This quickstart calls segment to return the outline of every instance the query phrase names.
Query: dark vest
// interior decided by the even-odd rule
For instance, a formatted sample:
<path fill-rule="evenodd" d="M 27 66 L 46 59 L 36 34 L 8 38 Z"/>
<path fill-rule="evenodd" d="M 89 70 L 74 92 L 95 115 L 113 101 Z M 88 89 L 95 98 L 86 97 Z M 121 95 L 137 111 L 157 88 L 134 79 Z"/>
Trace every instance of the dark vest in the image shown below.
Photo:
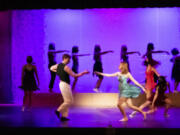
<path fill-rule="evenodd" d="M 64 71 L 64 68 L 66 65 L 62 63 L 60 63 L 59 65 L 58 63 L 57 72 L 58 77 L 59 75 L 60 80 L 61 80 L 69 84 L 70 84 L 70 80 L 69 75 L 68 73 Z"/>

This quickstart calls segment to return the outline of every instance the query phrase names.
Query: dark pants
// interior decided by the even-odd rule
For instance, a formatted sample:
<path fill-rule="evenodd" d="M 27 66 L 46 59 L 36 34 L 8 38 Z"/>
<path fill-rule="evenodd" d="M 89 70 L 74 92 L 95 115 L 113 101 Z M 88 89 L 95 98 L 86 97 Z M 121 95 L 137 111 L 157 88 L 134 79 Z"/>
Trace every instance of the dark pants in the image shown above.
<path fill-rule="evenodd" d="M 56 75 L 56 72 L 54 72 L 50 71 L 51 75 L 51 80 L 50 81 L 49 88 L 53 88 L 54 83 Z"/>

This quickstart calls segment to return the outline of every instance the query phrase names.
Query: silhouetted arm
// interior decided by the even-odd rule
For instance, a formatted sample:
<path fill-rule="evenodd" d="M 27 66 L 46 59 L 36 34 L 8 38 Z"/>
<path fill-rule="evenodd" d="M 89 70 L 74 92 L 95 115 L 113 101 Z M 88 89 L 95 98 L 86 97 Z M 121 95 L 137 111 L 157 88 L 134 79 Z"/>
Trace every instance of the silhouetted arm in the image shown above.
<path fill-rule="evenodd" d="M 92 54 L 76 54 L 78 55 L 74 54 L 73 56 L 90 56 Z"/>
<path fill-rule="evenodd" d="M 169 52 L 168 51 L 164 51 L 158 50 L 160 51 L 151 51 L 151 53 L 165 53 L 169 55 Z"/>
<path fill-rule="evenodd" d="M 98 53 L 98 55 L 103 55 L 109 53 L 113 53 L 113 51 L 111 49 L 110 51 L 106 51 Z"/>
<path fill-rule="evenodd" d="M 136 54 L 141 55 L 140 52 L 136 51 L 132 52 L 126 52 L 126 55 L 138 53 Z"/>
<path fill-rule="evenodd" d="M 70 52 L 67 50 L 59 50 L 55 51 L 53 50 L 49 50 L 48 53 L 54 53 L 52 54 L 57 53 Z"/>

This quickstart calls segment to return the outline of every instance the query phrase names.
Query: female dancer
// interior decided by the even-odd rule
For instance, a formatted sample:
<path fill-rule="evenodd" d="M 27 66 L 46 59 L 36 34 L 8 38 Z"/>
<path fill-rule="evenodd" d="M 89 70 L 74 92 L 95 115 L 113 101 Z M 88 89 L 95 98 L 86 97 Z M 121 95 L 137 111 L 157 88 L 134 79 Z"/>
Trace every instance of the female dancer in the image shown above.
<path fill-rule="evenodd" d="M 147 113 L 149 114 L 155 112 L 157 110 L 157 106 L 160 105 L 165 105 L 164 115 L 165 117 L 169 117 L 168 113 L 167 113 L 169 108 L 171 105 L 171 101 L 165 94 L 165 90 L 166 92 L 169 82 L 168 84 L 164 76 L 160 76 L 158 79 L 158 83 L 156 87 L 155 95 L 153 96 L 151 100 L 152 102 L 152 107 Z M 170 89 L 169 90 L 170 92 Z"/>
<path fill-rule="evenodd" d="M 174 92 L 177 93 L 178 92 L 177 89 L 178 86 L 180 81 L 180 56 L 178 56 L 179 52 L 177 48 L 173 48 L 175 49 L 172 49 L 171 54 L 172 52 L 173 58 L 169 61 L 173 62 L 173 65 L 171 78 L 174 80 L 175 80 L 174 85 Z"/>
<path fill-rule="evenodd" d="M 138 53 L 136 54 L 141 55 L 140 52 L 134 51 L 136 52 L 127 52 L 127 46 L 125 45 L 124 44 L 121 48 L 121 60 L 122 62 L 126 62 L 128 65 L 128 69 L 130 73 L 129 63 L 128 56 L 129 54 L 133 54 Z"/>
<path fill-rule="evenodd" d="M 56 62 L 55 57 L 56 53 L 68 52 L 70 51 L 65 50 L 61 50 L 55 51 L 55 47 L 54 43 L 50 43 L 49 45 L 48 56 L 48 60 L 49 62 L 48 67 L 50 71 L 51 77 L 49 85 L 49 92 L 54 92 L 52 91 L 55 79 L 56 75 L 56 73 L 51 71 L 50 68 L 51 66 L 56 64 Z"/>
<path fill-rule="evenodd" d="M 145 103 L 144 103 L 138 108 L 142 109 L 148 106 L 149 104 L 150 106 L 151 101 L 150 103 L 150 99 L 153 93 L 153 91 L 156 85 L 156 82 L 154 80 L 154 74 L 159 77 L 160 76 L 156 69 L 153 67 L 154 62 L 149 60 L 148 58 L 147 58 L 144 64 L 146 65 L 146 73 L 145 71 L 146 75 L 146 82 L 145 86 L 146 90 L 146 99 Z M 135 111 L 131 113 L 130 116 L 130 117 L 134 117 L 137 112 L 138 111 Z"/>
<path fill-rule="evenodd" d="M 128 121 L 128 118 L 122 105 L 122 104 L 126 102 L 129 107 L 133 109 L 142 113 L 144 117 L 145 120 L 146 118 L 146 113 L 142 111 L 142 110 L 137 107 L 133 105 L 131 99 L 133 98 L 137 98 L 141 92 L 140 88 L 145 92 L 146 92 L 143 86 L 138 83 L 133 77 L 128 70 L 128 64 L 124 62 L 122 62 L 121 64 L 120 62 L 119 70 L 122 72 L 117 72 L 112 74 L 108 74 L 97 72 L 95 72 L 96 74 L 109 77 L 118 77 L 119 83 L 119 91 L 120 89 L 119 98 L 118 105 L 117 105 L 123 116 L 123 119 L 119 120 L 122 121 Z M 133 85 L 127 83 L 127 80 L 128 78 L 138 86 L 140 87 L 137 87 Z"/>
<path fill-rule="evenodd" d="M 19 87 L 22 88 L 24 90 L 24 94 L 23 101 L 22 111 L 26 110 L 25 109 L 26 103 L 27 101 L 27 107 L 30 109 L 31 108 L 32 98 L 33 91 L 37 90 L 39 85 L 39 81 L 36 67 L 35 65 L 32 65 L 32 62 L 33 60 L 31 56 L 28 56 L 27 59 L 27 64 L 23 66 L 22 72 L 22 76 L 21 81 L 22 85 Z M 38 86 L 37 87 L 36 81 L 34 75 L 35 73 L 38 82 Z"/>
<path fill-rule="evenodd" d="M 78 73 L 79 62 L 78 59 L 79 56 L 88 56 L 91 54 L 78 54 L 79 50 L 78 46 L 73 46 L 72 49 L 72 58 L 73 62 L 72 71 L 76 73 Z M 73 82 L 72 89 L 73 91 L 75 88 L 75 86 L 77 82 L 78 78 L 76 77 L 75 77 Z"/>
<path fill-rule="evenodd" d="M 93 75 L 94 77 L 94 72 L 97 71 L 99 72 L 103 72 L 102 64 L 101 59 L 101 55 L 106 54 L 111 52 L 111 53 L 114 51 L 107 51 L 101 52 L 101 49 L 99 45 L 95 45 L 94 52 L 94 58 L 95 62 L 93 68 Z M 95 92 L 99 92 L 99 88 L 103 79 L 103 76 L 101 75 L 97 75 L 99 79 L 97 80 L 95 88 L 93 89 Z"/>

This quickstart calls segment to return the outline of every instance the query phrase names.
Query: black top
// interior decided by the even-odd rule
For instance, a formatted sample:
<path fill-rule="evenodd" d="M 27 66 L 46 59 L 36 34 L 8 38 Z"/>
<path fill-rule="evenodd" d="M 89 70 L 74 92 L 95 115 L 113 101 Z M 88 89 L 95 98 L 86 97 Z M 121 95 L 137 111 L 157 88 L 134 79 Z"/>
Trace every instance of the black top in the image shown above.
<path fill-rule="evenodd" d="M 36 83 L 35 76 L 34 77 L 35 70 L 34 69 L 30 70 L 26 69 L 24 70 L 23 83 L 22 85 L 24 86 L 19 87 L 25 90 L 32 91 L 39 89 Z"/>
<path fill-rule="evenodd" d="M 59 75 L 60 80 L 61 80 L 69 84 L 70 84 L 70 80 L 69 75 L 68 73 L 64 71 L 65 64 L 64 63 L 60 63 L 59 65 L 58 63 L 57 72 L 58 77 Z"/>
<path fill-rule="evenodd" d="M 52 53 L 48 53 L 48 62 L 49 60 L 48 68 L 52 67 L 51 66 L 56 64 L 55 56 L 56 55 Z"/>
<path fill-rule="evenodd" d="M 126 62 L 129 63 L 128 58 L 128 57 L 124 52 L 121 56 L 121 59 L 124 61 L 122 62 Z"/>

